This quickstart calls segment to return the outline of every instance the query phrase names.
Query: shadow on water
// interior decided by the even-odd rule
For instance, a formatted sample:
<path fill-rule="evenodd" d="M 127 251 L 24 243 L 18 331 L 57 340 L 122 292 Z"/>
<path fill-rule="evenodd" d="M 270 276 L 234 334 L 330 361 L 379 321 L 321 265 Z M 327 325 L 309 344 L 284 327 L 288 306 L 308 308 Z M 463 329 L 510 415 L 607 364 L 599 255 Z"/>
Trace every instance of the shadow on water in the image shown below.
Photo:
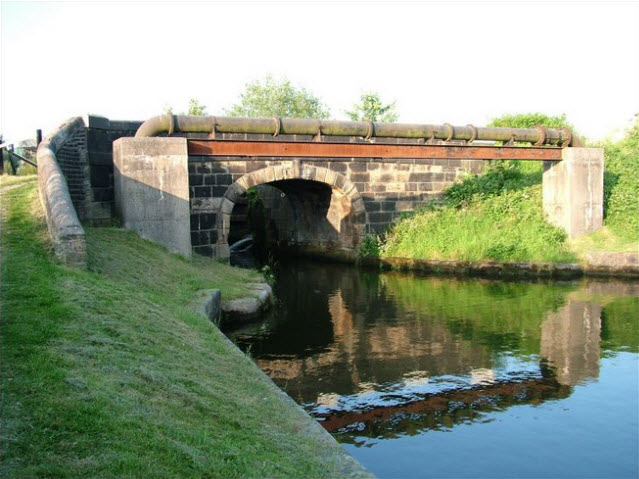
<path fill-rule="evenodd" d="M 574 400 L 582 396 L 581 388 L 594 387 L 601 379 L 603 359 L 629 357 L 636 363 L 639 343 L 639 283 L 582 282 L 558 283 L 504 282 L 427 277 L 363 270 L 341 265 L 298 262 L 280 267 L 275 291 L 279 304 L 263 321 L 227 333 L 242 349 L 250 349 L 254 361 L 343 444 L 357 446 L 349 451 L 380 476 L 384 477 L 386 454 L 397 453 L 392 441 L 414 436 L 426 446 L 437 431 L 453 431 L 471 425 L 475 428 L 498 420 L 509 422 L 505 435 L 521 433 L 515 419 L 502 419 L 523 406 L 535 408 Z M 363 446 L 377 450 L 374 458 L 355 452 Z M 407 475 L 419 472 L 408 466 L 393 473 Z M 638 441 L 637 433 L 630 435 L 631 445 Z M 630 404 L 638 403 L 636 397 L 629 397 Z"/>

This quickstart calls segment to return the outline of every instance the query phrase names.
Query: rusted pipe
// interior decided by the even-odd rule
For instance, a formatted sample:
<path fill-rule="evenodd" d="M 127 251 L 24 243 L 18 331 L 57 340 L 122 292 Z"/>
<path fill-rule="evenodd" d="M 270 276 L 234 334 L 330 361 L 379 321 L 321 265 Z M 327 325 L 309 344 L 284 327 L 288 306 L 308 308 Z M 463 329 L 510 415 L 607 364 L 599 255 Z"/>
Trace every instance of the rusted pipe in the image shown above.
<path fill-rule="evenodd" d="M 154 117 L 144 122 L 136 132 L 136 137 L 150 137 L 165 133 L 245 133 L 277 135 L 281 134 L 294 135 L 357 136 L 365 138 L 400 138 L 478 141 L 524 142 L 541 145 L 577 146 L 576 139 L 569 130 L 538 127 L 526 129 L 464 126 L 415 124 L 361 122 L 286 118 L 254 118 L 176 115 L 168 114 Z"/>

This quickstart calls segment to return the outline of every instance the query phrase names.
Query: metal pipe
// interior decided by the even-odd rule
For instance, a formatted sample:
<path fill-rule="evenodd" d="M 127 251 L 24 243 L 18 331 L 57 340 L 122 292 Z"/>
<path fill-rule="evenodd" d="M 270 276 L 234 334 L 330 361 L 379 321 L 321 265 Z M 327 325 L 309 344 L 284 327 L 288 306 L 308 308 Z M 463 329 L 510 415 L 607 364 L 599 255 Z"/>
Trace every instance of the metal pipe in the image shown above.
<path fill-rule="evenodd" d="M 188 133 L 237 133 L 270 134 L 276 136 L 280 134 L 297 135 L 357 136 L 367 138 L 406 138 L 432 140 L 463 140 L 471 142 L 475 140 L 533 143 L 537 146 L 545 145 L 575 146 L 579 144 L 578 139 L 567 129 L 552 129 L 539 126 L 527 129 L 464 126 L 415 124 L 363 122 L 285 118 L 256 118 L 234 117 L 196 116 L 166 114 L 154 117 L 144 122 L 137 131 L 135 137 L 150 137 L 165 133 L 172 134 L 177 132 Z"/>

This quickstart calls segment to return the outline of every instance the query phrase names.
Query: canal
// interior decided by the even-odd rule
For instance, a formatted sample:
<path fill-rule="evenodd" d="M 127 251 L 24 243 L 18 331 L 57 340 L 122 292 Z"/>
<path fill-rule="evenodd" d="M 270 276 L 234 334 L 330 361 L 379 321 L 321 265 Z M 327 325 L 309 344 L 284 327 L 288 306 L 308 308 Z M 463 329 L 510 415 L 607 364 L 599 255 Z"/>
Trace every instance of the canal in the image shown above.
<path fill-rule="evenodd" d="M 261 321 L 226 333 L 284 390 L 334 435 L 344 449 L 380 478 L 443 477 L 638 477 L 639 465 L 639 284 L 609 281 L 549 282 L 501 282 L 478 279 L 455 279 L 365 270 L 343 265 L 295 261 L 279 268 L 275 290 L 278 305 Z"/>

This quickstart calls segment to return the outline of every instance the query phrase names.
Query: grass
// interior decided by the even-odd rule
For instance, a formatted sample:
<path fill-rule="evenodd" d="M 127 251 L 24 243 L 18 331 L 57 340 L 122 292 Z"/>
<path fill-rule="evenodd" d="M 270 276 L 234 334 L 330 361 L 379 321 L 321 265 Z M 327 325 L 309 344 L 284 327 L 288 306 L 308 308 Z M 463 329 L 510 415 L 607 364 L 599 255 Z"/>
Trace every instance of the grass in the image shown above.
<path fill-rule="evenodd" d="M 617 234 L 617 229 L 609 226 L 606 226 L 595 232 L 569 241 L 570 248 L 578 257 L 582 257 L 589 252 L 635 252 L 639 251 L 639 246 L 638 241 L 623 235 Z"/>
<path fill-rule="evenodd" d="M 639 119 L 620 141 L 616 142 L 607 141 L 592 145 L 604 148 L 605 160 L 604 192 L 605 216 L 605 226 L 601 230 L 571 241 L 571 249 L 581 256 L 587 252 L 600 252 L 604 251 L 623 252 L 639 252 Z"/>
<path fill-rule="evenodd" d="M 4 175 L 0 175 L 0 186 L 8 186 L 27 182 L 31 182 L 35 179 L 31 176 L 25 176 L 2 174 Z"/>
<path fill-rule="evenodd" d="M 500 164 L 491 167 L 483 176 L 466 178 L 462 183 L 453 185 L 445 191 L 443 204 L 421 211 L 400 221 L 391 229 L 382 248 L 382 256 L 426 259 L 480 261 L 491 260 L 503 262 L 510 261 L 518 262 L 531 261 L 564 263 L 574 261 L 577 257 L 567 248 L 566 236 L 560 229 L 550 225 L 544 220 L 541 205 L 541 170 L 519 165 L 515 163 Z"/>
<path fill-rule="evenodd" d="M 226 298 L 244 294 L 246 284 L 259 278 L 254 272 L 239 270 L 200 257 L 192 263 L 120 229 L 88 229 L 89 271 L 72 270 L 52 260 L 34 178 L 11 188 L 2 187 L 2 321 L 0 328 L 2 343 L 2 415 L 1 458 L 3 477 L 331 477 L 340 476 L 339 448 L 308 434 L 308 419 L 299 409 L 284 407 L 280 393 L 250 360 L 233 347 L 213 324 L 190 308 L 191 299 L 201 289 L 220 288 Z"/>
<path fill-rule="evenodd" d="M 359 253 L 364 256 L 399 257 L 417 259 L 516 262 L 536 262 L 569 263 L 583 261 L 585 253 L 594 251 L 627 252 L 639 251 L 639 126 L 639 119 L 620 142 L 608 142 L 592 145 L 605 148 L 604 200 L 605 206 L 604 229 L 571 241 L 562 230 L 547 223 L 543 217 L 541 184 L 542 174 L 540 163 L 504 162 L 489 166 L 483 175 L 469 177 L 445 190 L 442 203 L 429 205 L 397 222 L 380 241 L 368 237 Z"/>

